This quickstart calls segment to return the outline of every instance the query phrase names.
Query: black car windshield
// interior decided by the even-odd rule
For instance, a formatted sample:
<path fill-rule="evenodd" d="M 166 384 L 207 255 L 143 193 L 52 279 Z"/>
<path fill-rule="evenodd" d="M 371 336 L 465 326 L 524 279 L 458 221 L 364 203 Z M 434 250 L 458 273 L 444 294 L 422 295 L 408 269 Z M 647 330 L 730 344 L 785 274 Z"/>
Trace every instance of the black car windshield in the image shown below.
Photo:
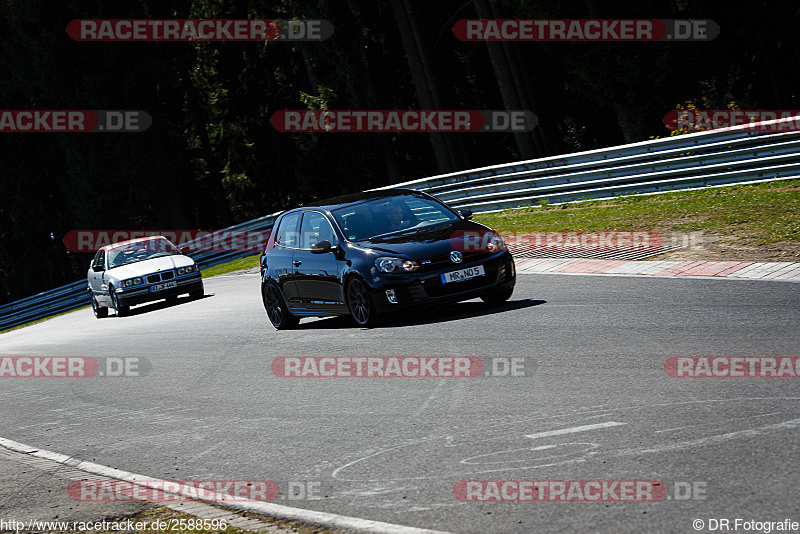
<path fill-rule="evenodd" d="M 422 196 L 410 195 L 400 195 L 390 197 L 378 198 L 343 208 L 332 210 L 332 214 L 343 231 L 346 238 L 351 241 L 367 240 L 387 235 L 439 225 L 459 220 L 458 216 L 440 203 Z"/>
<path fill-rule="evenodd" d="M 160 238 L 134 242 L 114 247 L 108 250 L 108 261 L 109 269 L 162 256 L 175 255 L 180 254 L 177 248 L 166 239 Z"/>

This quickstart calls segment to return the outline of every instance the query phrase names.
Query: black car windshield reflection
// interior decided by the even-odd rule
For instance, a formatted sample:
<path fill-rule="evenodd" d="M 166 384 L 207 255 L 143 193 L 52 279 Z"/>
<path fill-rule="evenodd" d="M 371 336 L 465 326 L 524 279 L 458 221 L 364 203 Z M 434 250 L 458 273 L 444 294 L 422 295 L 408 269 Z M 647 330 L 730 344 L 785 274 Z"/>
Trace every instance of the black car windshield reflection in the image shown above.
<path fill-rule="evenodd" d="M 130 243 L 113 248 L 108 251 L 108 260 L 109 268 L 114 268 L 158 257 L 181 254 L 172 244 L 165 240 L 161 239 L 152 239 L 152 240 Z"/>
<path fill-rule="evenodd" d="M 380 198 L 333 210 L 332 213 L 347 239 L 351 241 L 373 240 L 382 237 L 399 235 L 460 220 L 457 215 L 442 205 L 425 197 L 413 195 L 402 195 L 388 198 Z"/>

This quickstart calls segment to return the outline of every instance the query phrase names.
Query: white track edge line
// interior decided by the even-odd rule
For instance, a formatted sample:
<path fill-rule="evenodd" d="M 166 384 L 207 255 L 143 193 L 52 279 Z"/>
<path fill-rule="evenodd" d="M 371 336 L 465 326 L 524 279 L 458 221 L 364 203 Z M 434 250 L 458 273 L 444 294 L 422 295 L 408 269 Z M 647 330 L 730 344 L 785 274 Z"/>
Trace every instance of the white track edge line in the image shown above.
<path fill-rule="evenodd" d="M 283 520 L 292 520 L 330 529 L 379 534 L 448 534 L 447 532 L 418 528 L 346 516 L 324 512 L 320 512 L 270 503 L 237 503 L 206 501 L 197 501 L 213 506 L 221 504 L 220 508 L 234 508 Z M 78 460 L 66 455 L 42 449 L 0 437 L 0 445 L 14 451 L 49 460 L 94 474 L 127 481 L 153 480 L 153 478 L 90 462 Z"/>

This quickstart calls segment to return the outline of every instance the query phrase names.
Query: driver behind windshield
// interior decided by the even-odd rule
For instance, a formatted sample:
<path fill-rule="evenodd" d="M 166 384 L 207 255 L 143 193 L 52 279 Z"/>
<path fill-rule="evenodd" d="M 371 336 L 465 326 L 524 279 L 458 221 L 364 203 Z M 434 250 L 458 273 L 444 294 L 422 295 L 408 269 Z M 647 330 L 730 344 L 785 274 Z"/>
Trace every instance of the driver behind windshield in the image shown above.
<path fill-rule="evenodd" d="M 179 251 L 167 241 L 160 239 L 153 239 L 146 241 L 138 242 L 119 247 L 109 250 L 109 266 L 116 267 L 160 256 L 167 255 L 179 254 Z"/>
<path fill-rule="evenodd" d="M 403 229 L 409 227 L 412 221 L 405 219 L 405 211 L 403 208 L 403 204 L 399 201 L 395 201 L 389 204 L 386 215 L 388 221 L 387 232 L 391 232 Z"/>

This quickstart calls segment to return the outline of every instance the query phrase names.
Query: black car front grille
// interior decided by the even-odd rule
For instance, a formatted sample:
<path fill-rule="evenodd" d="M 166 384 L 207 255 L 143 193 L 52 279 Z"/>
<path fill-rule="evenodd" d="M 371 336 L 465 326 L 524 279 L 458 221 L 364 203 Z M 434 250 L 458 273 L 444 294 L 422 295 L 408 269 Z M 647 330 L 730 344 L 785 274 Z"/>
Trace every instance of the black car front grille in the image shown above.
<path fill-rule="evenodd" d="M 166 271 L 161 273 L 161 279 L 164 280 L 168 280 L 174 278 L 174 276 L 175 276 L 173 271 Z"/>
<path fill-rule="evenodd" d="M 426 272 L 443 269 L 452 266 L 454 269 L 463 264 L 482 260 L 491 257 L 494 253 L 483 251 L 462 252 L 463 260 L 459 263 L 453 263 L 448 252 L 448 254 L 422 260 L 421 265 L 420 272 Z"/>
<path fill-rule="evenodd" d="M 150 283 L 156 283 L 160 281 L 160 279 L 161 279 L 159 274 L 155 274 L 147 276 L 147 282 Z"/>

